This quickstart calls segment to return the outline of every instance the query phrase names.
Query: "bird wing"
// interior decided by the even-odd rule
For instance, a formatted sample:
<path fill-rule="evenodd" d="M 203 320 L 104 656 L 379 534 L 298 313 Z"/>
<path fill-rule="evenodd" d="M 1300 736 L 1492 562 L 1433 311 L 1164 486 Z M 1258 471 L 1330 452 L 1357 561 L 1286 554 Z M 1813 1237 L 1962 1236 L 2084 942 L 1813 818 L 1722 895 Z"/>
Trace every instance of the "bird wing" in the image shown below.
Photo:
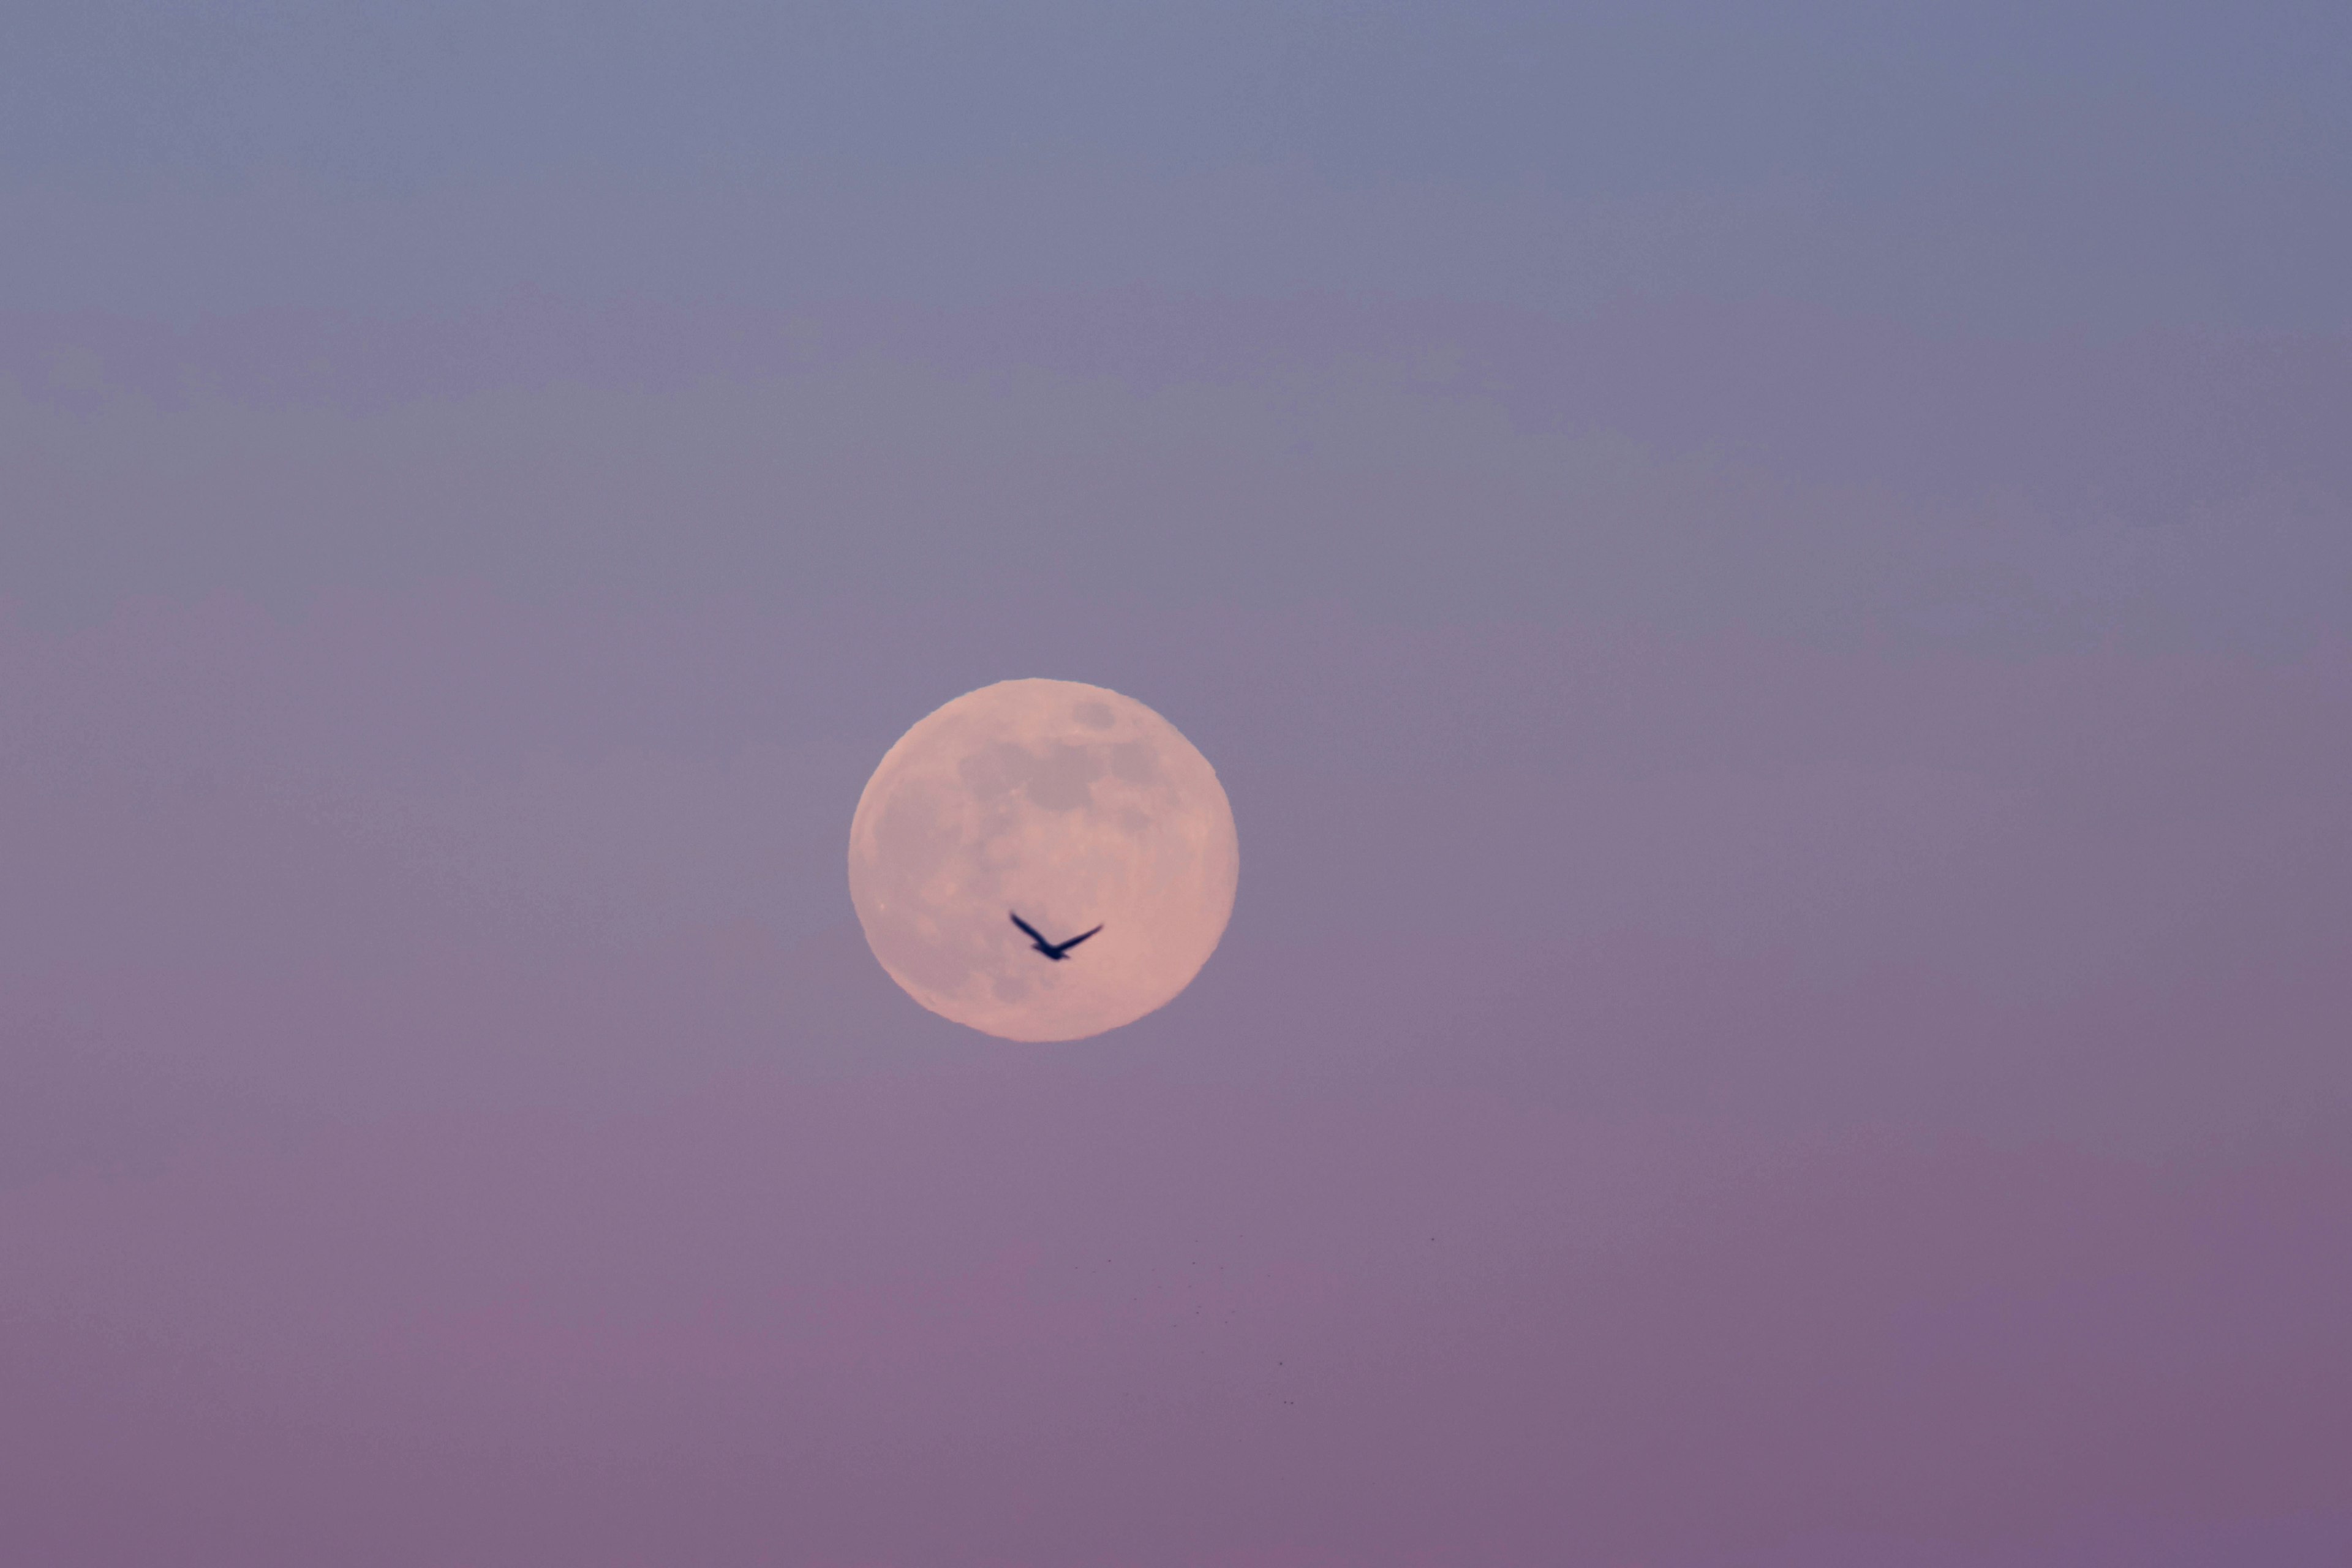
<path fill-rule="evenodd" d="M 1058 950 L 1066 952 L 1070 949 L 1074 948 L 1102 930 L 1103 926 L 1098 924 L 1096 928 L 1058 944 Z"/>
<path fill-rule="evenodd" d="M 1041 947 L 1048 946 L 1042 935 L 1015 913 L 1008 911 L 1012 922 Z"/>

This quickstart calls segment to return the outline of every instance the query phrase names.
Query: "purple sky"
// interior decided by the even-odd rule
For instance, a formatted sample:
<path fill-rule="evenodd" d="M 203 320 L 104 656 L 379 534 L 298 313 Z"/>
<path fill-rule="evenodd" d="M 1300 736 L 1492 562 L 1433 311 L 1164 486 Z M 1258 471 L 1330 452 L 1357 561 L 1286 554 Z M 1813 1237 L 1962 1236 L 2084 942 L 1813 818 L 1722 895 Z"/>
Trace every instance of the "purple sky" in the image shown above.
<path fill-rule="evenodd" d="M 0 1562 L 100 1568 L 2338 1568 L 2352 1549 L 2352 14 L 2338 6 L 1700 5 L 464 4 L 35 4 L 0 21 Z M 950 696 L 1031 674 L 1102 683 L 1159 709 L 1216 763 L 1241 826 L 1244 877 L 1227 945 L 1171 1008 L 1093 1042 L 1012 1047 L 923 1014 L 865 952 L 842 866 L 856 794 L 890 741 Z"/>

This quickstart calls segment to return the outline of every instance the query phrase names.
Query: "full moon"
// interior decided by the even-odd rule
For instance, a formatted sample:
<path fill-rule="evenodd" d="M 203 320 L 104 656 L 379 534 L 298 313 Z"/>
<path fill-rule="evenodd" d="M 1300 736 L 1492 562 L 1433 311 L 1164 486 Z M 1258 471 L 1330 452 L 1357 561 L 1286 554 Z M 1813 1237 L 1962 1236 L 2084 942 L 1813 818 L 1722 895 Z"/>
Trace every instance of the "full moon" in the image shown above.
<path fill-rule="evenodd" d="M 1239 847 L 1230 805 L 1211 764 L 1171 723 L 1139 701 L 1092 684 L 1034 679 L 1003 681 L 959 697 L 920 720 L 887 751 L 863 791 L 852 821 L 847 867 L 852 899 L 871 949 L 886 971 L 924 1008 L 997 1037 L 1024 1041 L 1075 1040 L 1129 1023 L 1173 1000 L 1202 968 L 1222 938 L 1236 893 Z M 1016 914 L 1051 945 L 1101 929 L 1054 960 L 1013 922 Z"/>

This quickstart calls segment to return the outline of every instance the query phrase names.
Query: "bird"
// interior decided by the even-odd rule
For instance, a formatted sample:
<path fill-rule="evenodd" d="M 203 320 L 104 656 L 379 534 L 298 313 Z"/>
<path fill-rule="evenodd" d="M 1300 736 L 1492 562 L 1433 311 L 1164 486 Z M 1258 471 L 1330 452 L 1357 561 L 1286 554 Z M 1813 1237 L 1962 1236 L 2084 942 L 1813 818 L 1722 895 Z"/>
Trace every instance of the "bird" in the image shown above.
<path fill-rule="evenodd" d="M 1009 913 L 1012 922 L 1031 939 L 1034 948 L 1048 959 L 1056 962 L 1064 961 L 1070 955 L 1068 952 L 1104 928 L 1100 925 L 1058 944 L 1048 942 L 1042 934 L 1015 913 Z"/>

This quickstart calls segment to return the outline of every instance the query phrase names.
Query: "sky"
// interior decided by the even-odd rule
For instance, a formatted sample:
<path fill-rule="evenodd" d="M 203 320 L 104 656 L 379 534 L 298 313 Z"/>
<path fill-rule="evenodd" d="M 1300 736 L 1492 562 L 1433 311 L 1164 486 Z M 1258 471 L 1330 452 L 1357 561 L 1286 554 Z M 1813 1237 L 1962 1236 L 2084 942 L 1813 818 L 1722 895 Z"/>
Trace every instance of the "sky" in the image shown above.
<path fill-rule="evenodd" d="M 0 21 L 0 1559 L 80 1568 L 2333 1568 L 2352 1554 L 2352 13 L 2333 5 L 1239 5 L 16 2 Z M 1240 826 L 1241 890 L 1223 949 L 1171 1006 L 1091 1041 L 1014 1046 L 923 1013 L 872 962 L 848 904 L 845 836 L 860 786 L 900 732 L 962 691 L 1028 675 L 1110 686 L 1162 712 L 1216 765 Z"/>

